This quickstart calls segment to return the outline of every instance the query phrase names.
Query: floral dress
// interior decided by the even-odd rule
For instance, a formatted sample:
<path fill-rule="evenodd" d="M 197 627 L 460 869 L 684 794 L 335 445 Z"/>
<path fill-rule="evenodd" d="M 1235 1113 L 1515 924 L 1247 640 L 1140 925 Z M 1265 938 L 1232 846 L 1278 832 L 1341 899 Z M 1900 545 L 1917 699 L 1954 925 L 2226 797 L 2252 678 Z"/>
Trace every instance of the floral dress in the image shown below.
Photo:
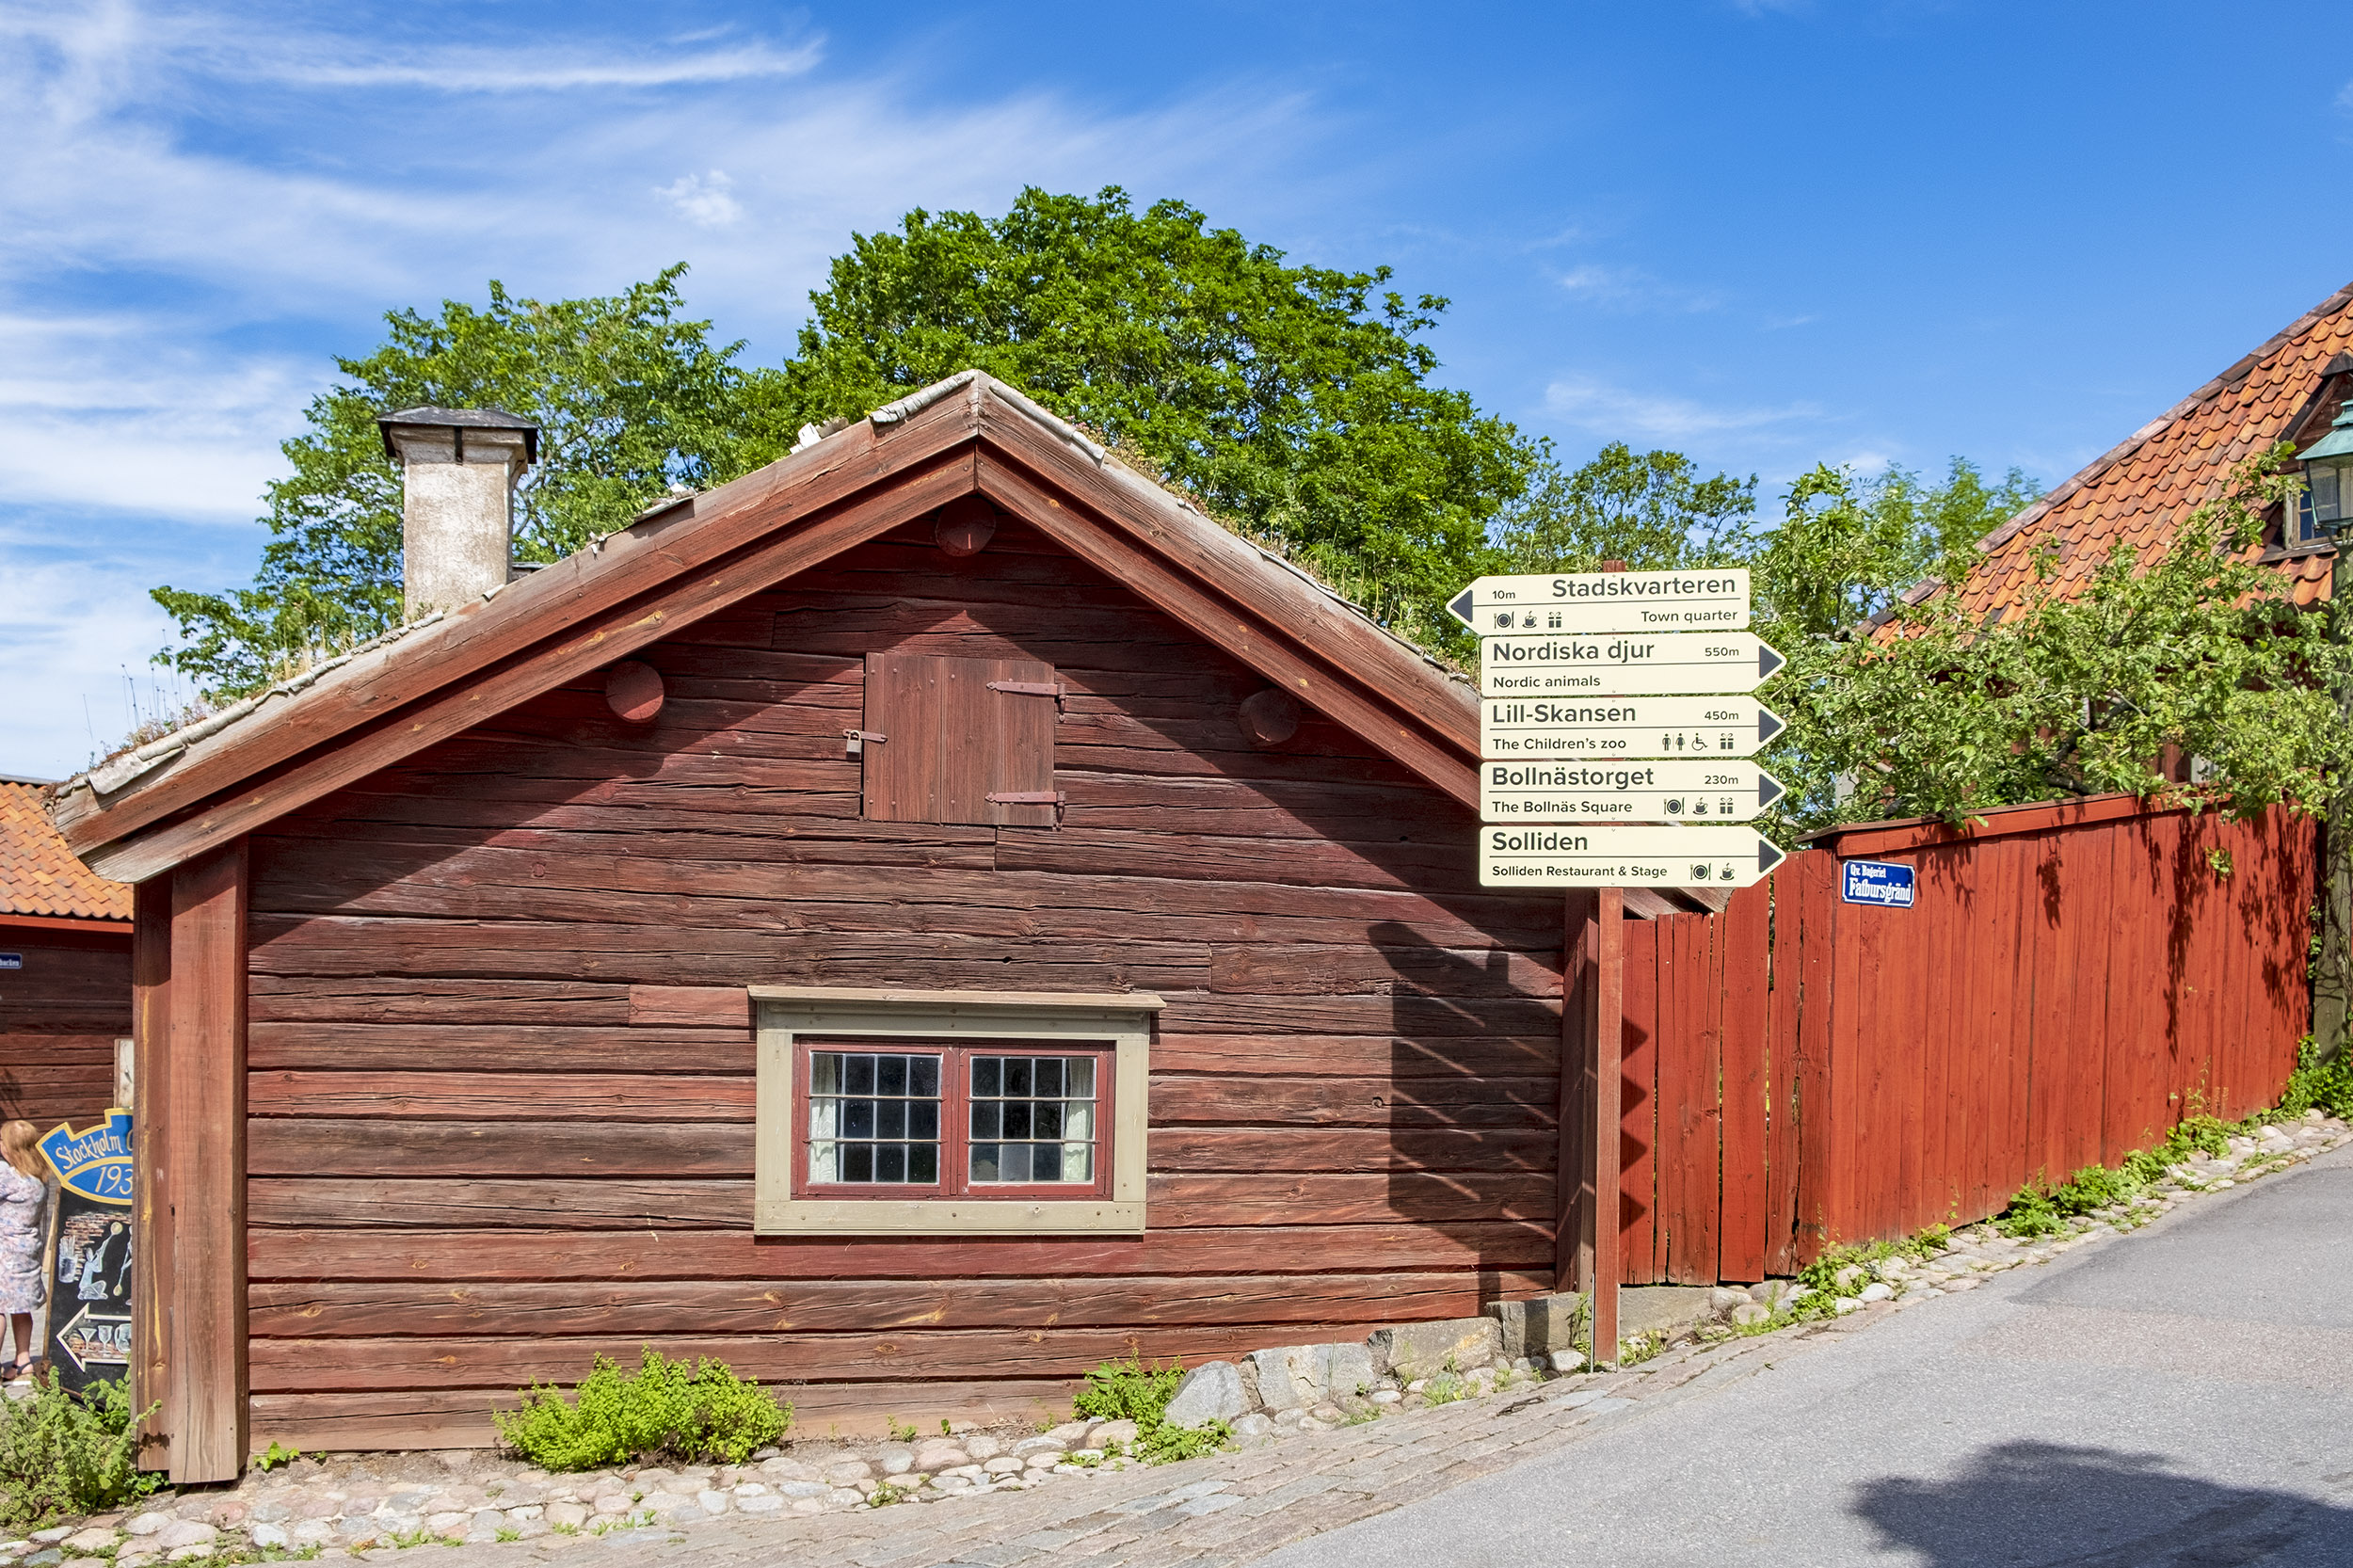
<path fill-rule="evenodd" d="M 45 1226 L 47 1188 L 44 1183 L 0 1160 L 0 1312 L 18 1314 L 33 1312 L 42 1302 L 45 1278 L 41 1256 Z"/>

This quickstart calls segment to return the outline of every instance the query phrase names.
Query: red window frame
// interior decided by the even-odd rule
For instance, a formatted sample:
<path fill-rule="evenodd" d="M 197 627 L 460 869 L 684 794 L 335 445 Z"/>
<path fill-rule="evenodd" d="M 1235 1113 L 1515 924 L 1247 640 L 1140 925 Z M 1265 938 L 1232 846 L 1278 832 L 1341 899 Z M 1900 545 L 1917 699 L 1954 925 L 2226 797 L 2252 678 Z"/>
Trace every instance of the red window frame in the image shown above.
<path fill-rule="evenodd" d="M 984 1040 L 827 1035 L 801 1037 L 794 1042 L 792 1101 L 792 1192 L 797 1196 L 840 1199 L 1008 1201 L 1107 1199 L 1111 1193 L 1114 1102 L 1114 1047 L 1053 1040 L 1008 1039 Z M 810 1179 L 812 1056 L 822 1053 L 940 1056 L 940 1179 L 936 1184 L 815 1182 Z M 974 1183 L 969 1177 L 971 1058 L 989 1056 L 1084 1059 L 1095 1062 L 1094 1179 L 1090 1182 Z"/>

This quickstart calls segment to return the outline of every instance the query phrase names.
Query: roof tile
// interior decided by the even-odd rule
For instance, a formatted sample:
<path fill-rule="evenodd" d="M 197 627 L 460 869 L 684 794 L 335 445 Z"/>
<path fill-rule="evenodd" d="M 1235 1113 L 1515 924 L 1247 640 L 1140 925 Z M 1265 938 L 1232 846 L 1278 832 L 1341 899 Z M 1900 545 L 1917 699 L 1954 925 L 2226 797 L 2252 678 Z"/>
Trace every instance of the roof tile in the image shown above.
<path fill-rule="evenodd" d="M 69 849 L 45 812 L 41 786 L 0 780 L 0 914 L 130 920 L 133 913 L 133 889 L 129 885 L 104 880 L 89 871 Z"/>

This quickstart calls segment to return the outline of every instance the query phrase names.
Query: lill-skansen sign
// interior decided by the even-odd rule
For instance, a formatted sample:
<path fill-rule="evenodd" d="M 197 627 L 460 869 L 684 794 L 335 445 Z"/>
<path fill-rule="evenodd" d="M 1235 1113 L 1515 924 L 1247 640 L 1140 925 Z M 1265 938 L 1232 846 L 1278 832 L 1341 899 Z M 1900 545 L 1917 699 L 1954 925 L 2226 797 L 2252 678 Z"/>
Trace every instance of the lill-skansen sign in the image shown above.
<path fill-rule="evenodd" d="M 1567 630 L 1593 632 L 1746 629 L 1751 616 L 1750 577 L 1746 568 L 1711 570 L 1486 576 L 1476 580 L 1446 606 L 1463 625 L 1484 635 L 1525 635 Z"/>
<path fill-rule="evenodd" d="M 1751 756 L 1787 728 L 1784 720 L 1750 696 L 1662 696 L 1593 698 L 1490 698 L 1481 702 L 1481 757 L 1490 760 L 1531 759 L 1739 758 Z"/>

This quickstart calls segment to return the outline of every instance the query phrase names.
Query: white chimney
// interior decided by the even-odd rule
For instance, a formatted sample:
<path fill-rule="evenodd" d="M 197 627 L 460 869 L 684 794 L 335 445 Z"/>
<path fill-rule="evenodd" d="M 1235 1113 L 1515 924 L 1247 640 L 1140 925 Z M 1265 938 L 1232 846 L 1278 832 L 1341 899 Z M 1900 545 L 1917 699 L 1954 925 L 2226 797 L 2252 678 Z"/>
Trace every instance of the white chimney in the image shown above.
<path fill-rule="evenodd" d="M 387 455 L 402 464 L 404 472 L 403 552 L 404 619 L 413 621 L 435 610 L 453 610 L 506 583 L 509 575 L 513 488 L 526 467 L 536 461 L 538 428 L 529 421 L 497 408 L 456 409 L 424 407 L 397 411 L 378 420 Z"/>

